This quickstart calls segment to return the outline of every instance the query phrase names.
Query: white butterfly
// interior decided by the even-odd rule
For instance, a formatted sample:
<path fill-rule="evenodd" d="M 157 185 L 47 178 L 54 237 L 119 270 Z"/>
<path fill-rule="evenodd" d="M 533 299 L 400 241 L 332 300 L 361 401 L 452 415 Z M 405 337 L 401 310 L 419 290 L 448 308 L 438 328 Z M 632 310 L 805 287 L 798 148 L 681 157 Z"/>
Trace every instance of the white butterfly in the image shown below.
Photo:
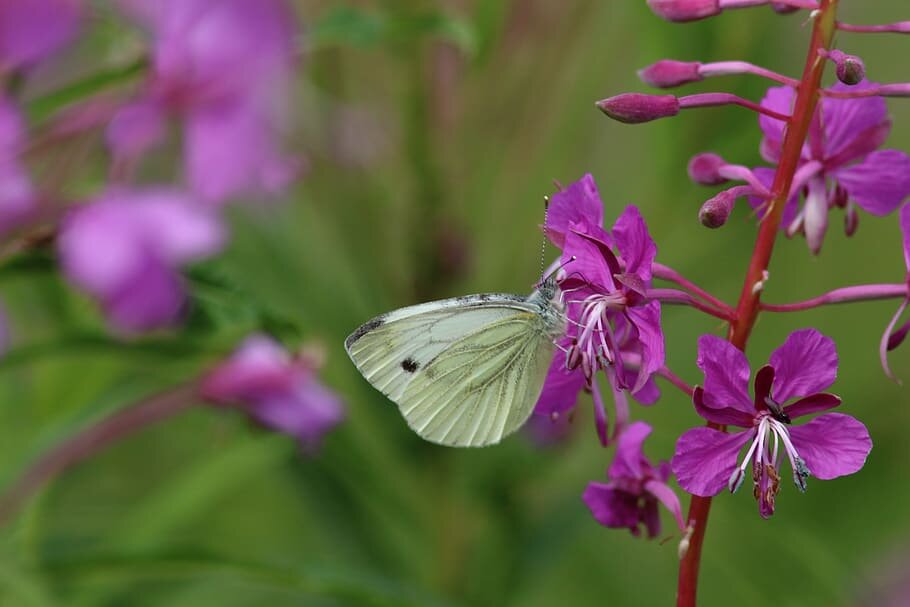
<path fill-rule="evenodd" d="M 357 368 L 369 382 L 398 405 L 409 426 L 423 438 L 432 442 L 452 446 L 482 446 L 496 443 L 522 426 L 530 416 L 541 392 L 554 351 L 554 339 L 564 333 L 566 323 L 555 280 L 551 274 L 529 297 L 505 294 L 479 294 L 426 303 L 400 309 L 374 318 L 357 329 L 345 341 L 346 350 Z"/>

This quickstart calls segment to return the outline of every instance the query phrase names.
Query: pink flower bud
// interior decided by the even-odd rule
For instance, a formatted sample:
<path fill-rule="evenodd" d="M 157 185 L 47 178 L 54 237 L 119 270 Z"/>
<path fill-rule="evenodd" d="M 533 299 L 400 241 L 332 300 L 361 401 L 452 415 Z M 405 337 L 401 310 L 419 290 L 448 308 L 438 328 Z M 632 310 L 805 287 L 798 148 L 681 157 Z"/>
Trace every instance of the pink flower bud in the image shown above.
<path fill-rule="evenodd" d="M 630 124 L 643 123 L 661 118 L 674 116 L 679 113 L 680 105 L 677 97 L 670 95 L 652 95 L 636 93 L 625 93 L 596 102 L 596 106 L 608 116 L 618 121 Z"/>
<path fill-rule="evenodd" d="M 725 160 L 717 154 L 709 153 L 703 153 L 695 156 L 691 159 L 688 165 L 688 173 L 692 181 L 701 185 L 713 186 L 723 184 L 729 180 L 718 173 L 721 167 L 727 164 Z"/>
<path fill-rule="evenodd" d="M 713 229 L 721 227 L 726 223 L 733 208 L 736 200 L 739 196 L 747 195 L 755 191 L 749 186 L 737 186 L 721 192 L 704 203 L 699 212 L 699 221 L 705 226 Z"/>
<path fill-rule="evenodd" d="M 858 57 L 853 55 L 849 55 L 837 49 L 829 51 L 820 51 L 821 55 L 826 57 L 836 65 L 836 75 L 838 80 L 848 85 L 856 85 L 865 79 L 865 66 L 863 61 Z"/>
<path fill-rule="evenodd" d="M 658 88 L 670 88 L 702 80 L 703 78 L 699 72 L 701 62 L 686 62 L 671 60 L 662 60 L 638 71 L 638 76 L 645 84 Z"/>
<path fill-rule="evenodd" d="M 721 13 L 720 0 L 647 0 L 648 5 L 655 14 L 669 21 L 678 22 L 684 22 L 698 20 L 716 15 Z"/>

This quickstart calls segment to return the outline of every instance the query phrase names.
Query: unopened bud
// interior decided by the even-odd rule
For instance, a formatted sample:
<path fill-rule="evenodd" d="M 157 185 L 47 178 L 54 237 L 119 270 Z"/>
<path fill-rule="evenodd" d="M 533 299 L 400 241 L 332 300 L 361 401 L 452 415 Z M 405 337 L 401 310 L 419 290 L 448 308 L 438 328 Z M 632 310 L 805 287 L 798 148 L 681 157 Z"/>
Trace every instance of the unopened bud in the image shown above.
<path fill-rule="evenodd" d="M 723 184 L 729 180 L 720 175 L 720 169 L 727 164 L 725 160 L 717 154 L 709 153 L 704 153 L 693 156 L 687 167 L 688 173 L 692 181 L 699 184 L 710 186 Z"/>
<path fill-rule="evenodd" d="M 638 71 L 638 75 L 641 81 L 650 86 L 658 88 L 671 88 L 703 80 L 699 70 L 703 64 L 699 62 L 687 62 L 672 60 L 661 60 Z"/>
<path fill-rule="evenodd" d="M 834 62 L 836 66 L 836 75 L 839 81 L 848 85 L 855 85 L 863 81 L 865 77 L 865 66 L 863 60 L 856 56 L 847 54 L 835 49 L 827 52 L 828 59 Z"/>
<path fill-rule="evenodd" d="M 626 93 L 598 101 L 595 105 L 608 116 L 618 121 L 630 124 L 642 123 L 662 118 L 675 116 L 679 113 L 680 105 L 677 97 L 670 95 L 652 95 L 636 93 Z"/>
<path fill-rule="evenodd" d="M 702 206 L 699 212 L 699 220 L 704 226 L 714 229 L 721 227 L 726 223 L 733 208 L 736 196 L 732 193 L 733 189 L 719 193 L 714 197 L 705 202 Z"/>
<path fill-rule="evenodd" d="M 647 0 L 648 5 L 655 14 L 664 19 L 675 22 L 684 22 L 698 20 L 716 15 L 721 13 L 720 0 Z"/>

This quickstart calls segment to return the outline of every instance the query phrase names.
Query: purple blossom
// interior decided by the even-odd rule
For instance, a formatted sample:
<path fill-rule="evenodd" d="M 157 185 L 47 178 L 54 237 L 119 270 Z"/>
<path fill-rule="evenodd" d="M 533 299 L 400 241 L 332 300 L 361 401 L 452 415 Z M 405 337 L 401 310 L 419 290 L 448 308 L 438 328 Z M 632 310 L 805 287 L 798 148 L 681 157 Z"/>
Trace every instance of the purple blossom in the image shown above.
<path fill-rule="evenodd" d="M 602 525 L 612 528 L 628 528 L 633 535 L 638 536 L 641 532 L 640 525 L 644 525 L 649 537 L 654 539 L 660 532 L 660 521 L 658 511 L 658 502 L 662 503 L 674 517 L 681 531 L 684 527 L 679 499 L 667 483 L 671 473 L 669 464 L 662 461 L 656 468 L 642 452 L 642 445 L 652 430 L 648 424 L 639 421 L 628 426 L 619 437 L 616 454 L 607 472 L 609 483 L 590 482 L 583 494 L 583 498 L 595 519 Z"/>
<path fill-rule="evenodd" d="M 910 329 L 910 320 L 895 331 L 895 327 L 910 302 L 910 204 L 903 206 L 900 212 L 900 225 L 903 238 L 903 245 L 905 265 L 907 272 L 905 279 L 908 290 L 907 298 L 902 302 L 884 332 L 880 345 L 880 357 L 883 368 L 888 377 L 894 378 L 887 361 L 887 352 L 896 348 L 904 341 Z"/>
<path fill-rule="evenodd" d="M 246 339 L 231 357 L 206 376 L 201 385 L 201 392 L 206 399 L 222 405 L 238 405 L 244 408 L 252 418 L 270 429 L 293 436 L 308 450 L 316 448 L 325 434 L 344 420 L 345 414 L 343 405 L 337 395 L 319 382 L 316 376 L 315 365 L 301 358 L 292 358 L 280 344 L 266 335 L 255 335 Z"/>
<path fill-rule="evenodd" d="M 217 204 L 232 196 L 258 192 L 276 193 L 294 179 L 300 167 L 299 161 L 282 155 L 278 136 L 286 128 L 289 90 L 295 59 L 295 39 L 297 31 L 293 14 L 286 0 L 120 0 L 126 11 L 149 29 L 153 37 L 152 72 L 143 94 L 124 108 L 113 119 L 106 135 L 119 163 L 129 163 L 164 138 L 168 115 L 182 120 L 185 173 L 191 189 L 200 199 Z"/>
<path fill-rule="evenodd" d="M 547 233 L 554 244 L 562 249 L 562 260 L 567 274 L 560 284 L 566 305 L 569 328 L 553 361 L 535 412 L 553 418 L 564 414 L 574 406 L 579 392 L 584 389 L 592 393 L 595 406 L 595 419 L 599 437 L 605 445 L 608 441 L 606 411 L 594 378 L 598 368 L 605 372 L 615 397 L 617 419 L 614 434 L 619 432 L 628 419 L 628 406 L 624 390 L 631 392 L 641 403 L 653 403 L 659 395 L 651 377 L 664 363 L 664 345 L 660 322 L 660 303 L 646 299 L 645 293 L 651 282 L 651 268 L 656 252 L 656 247 L 637 208 L 630 206 L 618 218 L 610 234 L 602 228 L 603 208 L 593 177 L 585 175 L 582 179 L 553 196 L 548 215 Z"/>
<path fill-rule="evenodd" d="M 715 336 L 706 335 L 699 339 L 698 365 L 705 374 L 705 386 L 694 389 L 693 400 L 697 413 L 710 422 L 743 429 L 729 434 L 709 427 L 695 428 L 684 433 L 678 441 L 672 467 L 681 487 L 694 495 L 713 496 L 727 486 L 733 493 L 740 487 L 750 466 L 753 483 L 753 494 L 758 501 L 761 516 L 768 519 L 773 513 L 779 488 L 781 459 L 789 460 L 795 485 L 804 492 L 809 474 L 826 480 L 853 473 L 861 469 L 872 446 L 866 427 L 854 418 L 840 413 L 826 413 L 801 426 L 792 426 L 791 422 L 800 417 L 834 408 L 842 402 L 838 396 L 821 392 L 834 382 L 837 369 L 837 355 L 834 342 L 812 328 L 792 332 L 783 345 L 772 353 L 769 364 L 759 370 L 754 379 L 754 400 L 749 394 L 750 369 L 745 355 L 731 344 Z M 746 455 L 738 462 L 738 455 L 748 443 Z"/>
<path fill-rule="evenodd" d="M 72 282 L 99 300 L 111 324 L 117 329 L 127 332 L 140 332 L 173 324 L 182 314 L 186 298 L 183 282 L 178 272 L 180 266 L 212 254 L 220 248 L 224 239 L 223 227 L 211 213 L 184 195 L 170 190 L 147 190 L 143 191 L 111 191 L 92 204 L 79 208 L 66 217 L 61 227 L 58 246 L 63 269 Z"/>
<path fill-rule="evenodd" d="M 809 134 L 782 218 L 782 227 L 788 235 L 803 232 L 813 254 L 820 250 L 827 227 L 829 208 L 840 207 L 846 209 L 845 225 L 849 235 L 855 230 L 858 219 L 856 206 L 875 215 L 883 216 L 895 211 L 910 194 L 910 156 L 899 150 L 878 150 L 888 136 L 891 126 L 885 101 L 878 96 L 848 99 L 822 98 Z M 762 155 L 768 162 L 777 163 L 781 157 L 785 123 L 762 114 L 758 119 L 764 136 L 761 146 Z M 762 107 L 785 113 L 790 111 L 795 99 L 795 91 L 790 87 L 774 87 L 769 89 L 762 103 Z M 775 169 L 762 167 L 754 170 L 755 175 L 765 186 L 770 187 L 774 178 Z M 874 84 L 865 81 L 854 86 L 838 83 L 831 90 L 852 92 L 875 88 Z M 766 200 L 753 197 L 752 206 L 761 206 Z M 801 193 L 805 201 L 801 208 L 799 202 Z"/>
<path fill-rule="evenodd" d="M 28 67 L 39 62 L 60 49 L 73 40 L 78 32 L 83 16 L 82 0 L 0 0 L 0 72 Z"/>
<path fill-rule="evenodd" d="M 25 125 L 20 114 L 11 101 L 0 96 L 0 235 L 7 233 L 32 217 L 37 210 L 36 197 L 31 181 L 25 169 L 19 162 L 19 155 L 22 147 L 25 143 Z"/>

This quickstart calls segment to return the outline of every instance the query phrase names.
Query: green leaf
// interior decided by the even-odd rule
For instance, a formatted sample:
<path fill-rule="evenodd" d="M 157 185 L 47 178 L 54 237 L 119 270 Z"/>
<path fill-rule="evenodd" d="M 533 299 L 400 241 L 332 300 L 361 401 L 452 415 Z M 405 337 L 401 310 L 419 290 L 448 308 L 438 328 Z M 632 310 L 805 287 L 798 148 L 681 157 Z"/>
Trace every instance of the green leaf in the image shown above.
<path fill-rule="evenodd" d="M 329 9 L 315 21 L 310 31 L 311 44 L 313 48 L 329 46 L 352 46 L 360 48 L 366 48 L 375 47 L 383 41 L 387 32 L 387 20 L 381 15 L 348 6 L 337 6 Z"/>

